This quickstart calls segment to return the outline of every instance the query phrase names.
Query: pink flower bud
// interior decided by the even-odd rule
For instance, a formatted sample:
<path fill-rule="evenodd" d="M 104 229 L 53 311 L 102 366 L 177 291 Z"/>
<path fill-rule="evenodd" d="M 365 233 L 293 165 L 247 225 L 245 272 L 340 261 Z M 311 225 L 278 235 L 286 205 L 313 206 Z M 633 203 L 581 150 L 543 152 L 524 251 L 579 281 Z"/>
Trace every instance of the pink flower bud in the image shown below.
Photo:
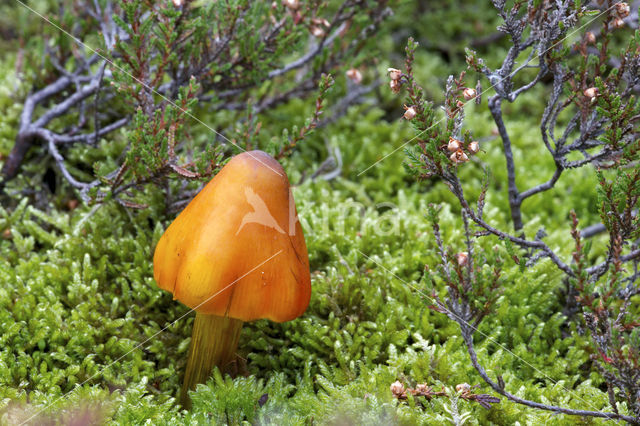
<path fill-rule="evenodd" d="M 459 266 L 463 266 L 467 264 L 468 262 L 468 252 L 461 252 L 456 255 L 456 259 Z"/>
<path fill-rule="evenodd" d="M 389 84 L 391 89 L 393 93 L 399 93 L 401 89 L 401 84 L 396 80 L 391 80 Z"/>
<path fill-rule="evenodd" d="M 296 10 L 298 9 L 300 5 L 299 0 L 282 0 L 282 4 L 286 7 L 292 10 Z"/>
<path fill-rule="evenodd" d="M 324 36 L 325 35 L 325 31 L 321 28 L 319 26 L 313 25 L 310 27 L 310 31 L 312 35 L 318 38 L 320 38 Z"/>
<path fill-rule="evenodd" d="M 403 116 L 406 120 L 410 120 L 414 118 L 416 115 L 416 111 L 414 107 L 408 107 L 408 109 L 405 105 L 406 110 Z"/>
<path fill-rule="evenodd" d="M 476 90 L 472 88 L 465 88 L 463 91 L 463 96 L 466 101 L 468 101 L 475 98 L 477 93 L 476 94 Z"/>
<path fill-rule="evenodd" d="M 586 89 L 585 89 L 583 93 L 586 97 L 593 99 L 594 98 L 598 95 L 598 89 L 595 87 L 591 87 Z"/>
<path fill-rule="evenodd" d="M 630 6 L 625 2 L 620 2 L 615 4 L 615 8 L 617 13 L 620 18 L 624 18 L 630 15 Z"/>
<path fill-rule="evenodd" d="M 180 7 L 182 5 L 183 1 L 181 0 L 173 0 L 173 3 L 175 7 Z"/>
<path fill-rule="evenodd" d="M 456 391 L 459 392 L 468 392 L 471 390 L 471 386 L 470 385 L 466 383 L 464 383 L 456 385 Z"/>
<path fill-rule="evenodd" d="M 617 29 L 622 28 L 625 24 L 622 18 L 617 18 L 615 19 L 614 19 L 611 25 L 612 25 L 612 27 Z"/>
<path fill-rule="evenodd" d="M 447 146 L 447 150 L 451 152 L 455 152 L 459 150 L 460 149 L 462 145 L 461 142 L 451 137 L 450 138 L 449 142 Z"/>
<path fill-rule="evenodd" d="M 449 157 L 451 161 L 457 164 L 458 163 L 463 163 L 468 161 L 469 159 L 467 155 L 461 150 L 455 151 L 457 152 L 452 153 L 450 157 Z"/>
<path fill-rule="evenodd" d="M 399 381 L 395 381 L 397 382 L 392 383 L 390 387 L 390 389 L 392 393 L 395 397 L 401 397 L 405 392 L 405 388 L 403 384 Z"/>
<path fill-rule="evenodd" d="M 421 395 L 425 395 L 429 393 L 430 389 L 426 384 L 417 384 L 415 390 L 416 393 Z"/>
<path fill-rule="evenodd" d="M 475 154 L 479 152 L 479 143 L 476 141 L 471 141 L 468 146 L 468 150 L 472 153 Z"/>
<path fill-rule="evenodd" d="M 402 74 L 403 73 L 399 70 L 394 68 L 388 68 L 389 77 L 390 77 L 392 81 L 398 80 L 401 78 Z"/>
<path fill-rule="evenodd" d="M 312 18 L 311 20 L 312 24 L 320 26 L 330 27 L 330 23 L 326 19 L 318 18 Z"/>
<path fill-rule="evenodd" d="M 352 68 L 347 71 L 346 72 L 346 76 L 352 81 L 356 84 L 360 84 L 362 80 L 362 76 L 361 72 L 357 69 L 356 68 Z"/>
<path fill-rule="evenodd" d="M 585 33 L 585 38 L 586 42 L 590 44 L 594 44 L 596 42 L 596 38 L 593 32 L 589 31 Z"/>

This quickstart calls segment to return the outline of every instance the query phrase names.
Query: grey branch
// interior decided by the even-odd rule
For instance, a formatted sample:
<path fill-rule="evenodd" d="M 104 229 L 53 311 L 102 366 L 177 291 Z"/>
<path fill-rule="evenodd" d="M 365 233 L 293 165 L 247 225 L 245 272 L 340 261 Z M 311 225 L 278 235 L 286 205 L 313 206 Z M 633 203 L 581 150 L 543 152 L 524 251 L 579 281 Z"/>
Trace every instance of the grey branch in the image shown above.
<path fill-rule="evenodd" d="M 623 420 L 636 425 L 638 419 L 616 413 L 573 409 L 552 405 L 545 404 L 520 398 L 508 392 L 497 383 L 492 380 L 484 369 L 479 363 L 474 347 L 473 340 L 473 333 L 469 325 L 461 323 L 460 320 L 456 320 L 459 324 L 461 329 L 461 333 L 465 342 L 472 364 L 484 381 L 496 392 L 514 402 L 520 404 L 533 408 L 570 415 L 604 418 L 614 420 Z"/>

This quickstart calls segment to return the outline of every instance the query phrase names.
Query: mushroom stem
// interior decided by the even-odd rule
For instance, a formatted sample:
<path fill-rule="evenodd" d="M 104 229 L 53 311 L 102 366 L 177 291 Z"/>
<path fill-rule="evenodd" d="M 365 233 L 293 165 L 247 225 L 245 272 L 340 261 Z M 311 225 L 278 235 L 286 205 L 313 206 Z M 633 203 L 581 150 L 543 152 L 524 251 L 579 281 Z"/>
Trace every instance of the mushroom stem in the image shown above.
<path fill-rule="evenodd" d="M 241 320 L 196 312 L 185 375 L 180 397 L 183 408 L 190 409 L 191 403 L 188 391 L 195 389 L 197 384 L 206 382 L 215 366 L 223 370 L 235 359 L 235 354 L 243 324 Z"/>

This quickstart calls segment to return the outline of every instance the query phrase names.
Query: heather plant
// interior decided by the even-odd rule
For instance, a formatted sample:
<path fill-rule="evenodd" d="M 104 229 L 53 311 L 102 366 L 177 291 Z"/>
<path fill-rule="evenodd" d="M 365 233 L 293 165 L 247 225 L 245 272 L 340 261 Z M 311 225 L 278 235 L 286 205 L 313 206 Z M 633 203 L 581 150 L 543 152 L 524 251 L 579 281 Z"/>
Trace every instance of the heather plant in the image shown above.
<path fill-rule="evenodd" d="M 16 177 L 29 150 L 40 145 L 53 161 L 58 174 L 77 192 L 83 201 L 94 203 L 112 199 L 125 206 L 143 208 L 145 204 L 136 200 L 136 193 L 149 184 L 166 189 L 167 179 L 191 180 L 206 179 L 215 174 L 229 155 L 246 150 L 262 148 L 278 158 L 286 157 L 319 123 L 327 93 L 333 82 L 328 73 L 356 67 L 366 60 L 360 53 L 389 12 L 385 1 L 349 1 L 338 4 L 315 1 L 256 2 L 242 1 L 222 2 L 121 0 L 92 2 L 43 2 L 47 17 L 26 5 L 24 12 L 37 14 L 49 24 L 24 54 L 25 80 L 33 83 L 33 91 L 26 97 L 13 147 L 2 167 L 2 185 Z M 284 127 L 282 134 L 265 141 L 258 116 L 291 99 L 305 97 L 315 92 L 317 96 L 315 110 L 304 123 Z M 358 85 L 343 101 L 343 108 L 356 101 L 372 87 Z M 97 149 L 110 155 L 87 165 L 87 157 Z M 203 111 L 212 113 L 209 124 L 197 118 Z M 175 201 L 166 190 L 169 203 Z"/>
<path fill-rule="evenodd" d="M 637 13 L 632 17 L 627 2 L 604 2 L 599 9 L 571 2 L 548 4 L 494 1 L 494 5 L 503 22 L 498 29 L 509 36 L 511 44 L 501 64 L 493 67 L 471 50 L 467 52 L 468 69 L 447 80 L 442 117 L 412 75 L 416 43 L 409 39 L 405 71 L 389 69 L 390 87 L 395 94 L 406 88 L 405 117 L 417 131 L 408 152 L 407 170 L 421 180 L 436 178 L 443 180 L 459 204 L 463 230 L 459 252 L 443 246 L 436 206 L 429 207 L 429 216 L 440 255 L 438 270 L 424 274 L 434 302 L 432 308 L 458 323 L 473 366 L 494 391 L 513 401 L 534 408 L 574 415 L 621 419 L 634 423 L 640 420 L 639 338 L 637 301 L 640 223 L 637 214 L 640 195 L 639 143 L 637 125 L 640 109 L 636 94 L 640 79 L 640 34 L 637 29 Z M 609 398 L 609 410 L 600 410 L 576 409 L 526 399 L 509 392 L 500 374 L 492 378 L 478 360 L 473 339 L 485 317 L 498 309 L 503 265 L 507 261 L 516 262 L 523 277 L 537 262 L 550 261 L 562 274 L 557 283 L 567 282 L 565 313 L 579 325 L 576 332 L 588 334 L 592 344 L 589 368 L 600 372 Z M 601 223 L 580 230 L 577 215 L 568 204 L 563 215 L 569 219 L 566 234 L 574 240 L 575 248 L 571 256 L 545 242 L 546 231 L 525 226 L 532 221 L 523 214 L 523 202 L 551 190 L 571 169 L 590 167 L 598 180 L 595 190 Z M 489 185 L 492 170 L 482 164 L 483 153 L 491 147 L 475 139 L 473 129 L 465 124 L 465 108 L 469 102 L 487 106 L 502 143 L 511 227 L 500 226 L 484 211 L 490 198 Z M 545 176 L 525 171 L 546 159 L 530 158 L 525 149 L 516 157 L 517 144 L 509 129 L 504 102 L 517 104 L 521 95 L 531 91 L 547 100 L 539 119 L 539 135 L 526 134 L 544 146 L 555 170 L 544 183 L 532 184 Z M 484 168 L 484 182 L 479 188 L 466 185 L 463 168 Z M 604 250 L 591 254 L 593 240 L 583 241 L 605 232 Z M 505 250 L 483 249 L 477 242 L 486 238 L 500 241 Z M 467 72 L 478 74 L 477 84 L 471 82 Z M 440 291 L 441 283 L 447 289 L 445 297 Z M 519 179 L 525 173 L 536 179 Z M 581 31 L 591 23 L 593 30 Z"/>

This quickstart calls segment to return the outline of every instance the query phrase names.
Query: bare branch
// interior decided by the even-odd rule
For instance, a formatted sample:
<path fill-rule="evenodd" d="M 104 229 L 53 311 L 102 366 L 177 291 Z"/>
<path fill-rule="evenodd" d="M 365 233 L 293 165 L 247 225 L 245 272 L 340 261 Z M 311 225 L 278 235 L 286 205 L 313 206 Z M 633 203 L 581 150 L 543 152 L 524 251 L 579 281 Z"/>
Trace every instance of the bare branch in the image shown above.
<path fill-rule="evenodd" d="M 472 364 L 478 373 L 487 384 L 496 392 L 502 395 L 513 402 L 533 408 L 570 415 L 603 418 L 614 420 L 620 419 L 635 424 L 637 419 L 616 413 L 612 413 L 596 411 L 572 409 L 553 405 L 544 404 L 520 398 L 508 392 L 502 387 L 491 379 L 483 368 L 479 363 L 473 344 L 473 333 L 468 326 L 459 323 L 462 333 L 461 333 L 466 345 Z"/>

